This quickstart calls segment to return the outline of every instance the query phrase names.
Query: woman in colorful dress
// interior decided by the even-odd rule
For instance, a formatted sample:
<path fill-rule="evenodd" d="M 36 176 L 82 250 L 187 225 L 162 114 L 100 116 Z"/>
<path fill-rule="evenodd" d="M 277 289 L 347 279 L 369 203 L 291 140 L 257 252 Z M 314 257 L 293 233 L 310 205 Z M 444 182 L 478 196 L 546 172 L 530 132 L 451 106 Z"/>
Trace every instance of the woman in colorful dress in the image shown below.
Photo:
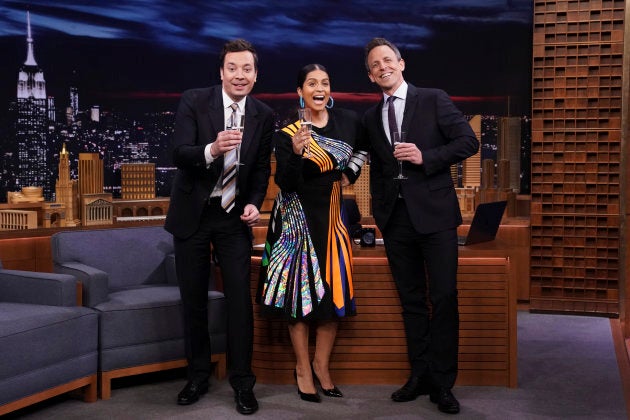
<path fill-rule="evenodd" d="M 262 262 L 258 299 L 264 313 L 278 313 L 287 318 L 289 333 L 296 358 L 295 376 L 300 397 L 306 401 L 321 402 L 314 381 L 318 381 L 324 395 L 332 397 L 343 397 L 341 392 L 334 384 L 329 373 L 329 362 L 337 331 L 339 318 L 356 314 L 352 280 L 352 257 L 351 240 L 342 219 L 342 182 L 347 186 L 348 180 L 343 173 L 351 161 L 354 146 L 360 133 L 360 119 L 353 111 L 333 108 L 334 101 L 330 94 L 330 78 L 325 68 L 318 64 L 308 64 L 298 73 L 297 88 L 301 106 L 312 109 L 312 128 L 311 133 L 296 120 L 277 132 L 274 137 L 276 164 L 275 182 L 281 188 L 272 210 Z M 312 325 L 316 330 L 315 354 L 311 363 L 309 352 L 309 329 Z"/>

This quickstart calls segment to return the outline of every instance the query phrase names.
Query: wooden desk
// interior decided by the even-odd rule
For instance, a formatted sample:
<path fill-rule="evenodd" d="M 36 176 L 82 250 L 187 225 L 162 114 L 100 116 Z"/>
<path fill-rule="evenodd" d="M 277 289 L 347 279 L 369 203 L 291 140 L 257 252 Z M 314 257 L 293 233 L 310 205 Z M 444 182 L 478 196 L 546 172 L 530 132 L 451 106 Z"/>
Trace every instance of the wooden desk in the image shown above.
<path fill-rule="evenodd" d="M 530 298 L 530 223 L 529 218 L 517 217 L 504 217 L 497 233 L 497 239 L 509 247 L 511 265 L 515 278 L 517 302 L 529 302 Z M 465 220 L 463 225 L 458 228 L 458 235 L 464 235 L 468 232 L 470 225 L 470 221 Z"/>
<path fill-rule="evenodd" d="M 516 299 L 513 276 L 506 248 L 499 241 L 460 248 L 458 275 L 460 322 L 460 336 L 458 385 L 487 385 L 517 387 Z M 372 248 L 354 248 L 354 282 L 358 316 L 341 320 L 330 366 L 332 376 L 337 384 L 403 384 L 410 375 L 400 305 L 383 246 Z M 254 305 L 254 346 L 253 367 L 259 381 L 265 383 L 292 383 L 295 361 L 285 321 L 260 317 L 260 306 Z M 252 296 L 256 293 L 260 269 L 261 256 L 255 255 L 252 259 Z M 315 338 L 311 335 L 311 345 Z"/>

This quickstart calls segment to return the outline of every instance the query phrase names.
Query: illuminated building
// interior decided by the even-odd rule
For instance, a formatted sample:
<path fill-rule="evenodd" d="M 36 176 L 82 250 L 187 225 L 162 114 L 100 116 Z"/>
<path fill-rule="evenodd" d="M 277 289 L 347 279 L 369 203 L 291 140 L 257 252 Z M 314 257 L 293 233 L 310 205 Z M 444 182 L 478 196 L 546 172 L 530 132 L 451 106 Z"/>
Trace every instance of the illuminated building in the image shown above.
<path fill-rule="evenodd" d="M 34 56 L 34 49 L 30 21 L 30 15 L 27 11 L 27 58 L 18 73 L 16 138 L 18 146 L 18 183 L 19 187 L 34 186 L 42 187 L 45 199 L 51 199 L 50 171 L 47 164 L 47 134 L 49 119 L 47 107 L 48 102 L 54 103 L 53 99 L 46 96 L 46 86 L 43 72 L 38 66 Z"/>
<path fill-rule="evenodd" d="M 155 163 L 126 163 L 121 165 L 121 194 L 123 200 L 152 199 L 155 198 Z"/>

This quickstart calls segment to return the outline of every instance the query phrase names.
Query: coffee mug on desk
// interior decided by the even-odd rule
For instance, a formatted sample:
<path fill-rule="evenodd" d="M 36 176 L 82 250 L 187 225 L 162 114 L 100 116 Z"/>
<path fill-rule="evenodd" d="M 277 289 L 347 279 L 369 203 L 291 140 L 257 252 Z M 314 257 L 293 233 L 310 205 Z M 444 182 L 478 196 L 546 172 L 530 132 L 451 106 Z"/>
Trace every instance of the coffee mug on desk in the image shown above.
<path fill-rule="evenodd" d="M 373 228 L 362 228 L 360 232 L 359 244 L 363 247 L 374 247 L 376 243 L 375 229 Z"/>

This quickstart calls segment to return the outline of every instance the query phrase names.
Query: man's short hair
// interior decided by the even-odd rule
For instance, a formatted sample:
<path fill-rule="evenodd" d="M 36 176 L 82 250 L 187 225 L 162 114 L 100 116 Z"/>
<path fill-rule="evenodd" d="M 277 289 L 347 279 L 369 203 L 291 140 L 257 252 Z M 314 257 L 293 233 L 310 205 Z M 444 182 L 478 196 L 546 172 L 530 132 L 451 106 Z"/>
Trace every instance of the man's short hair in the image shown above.
<path fill-rule="evenodd" d="M 254 60 L 254 68 L 258 71 L 258 59 L 257 54 L 255 49 L 251 43 L 243 39 L 235 39 L 225 43 L 219 57 L 220 67 L 223 68 L 224 64 L 225 57 L 228 53 L 235 52 L 248 51 L 252 53 Z"/>
<path fill-rule="evenodd" d="M 395 53 L 397 59 L 399 62 L 402 58 L 401 54 L 398 48 L 392 43 L 386 39 L 377 37 L 372 39 L 365 47 L 365 64 L 366 68 L 370 73 L 370 68 L 368 62 L 368 56 L 371 50 L 379 46 L 386 46 L 392 49 Z"/>

